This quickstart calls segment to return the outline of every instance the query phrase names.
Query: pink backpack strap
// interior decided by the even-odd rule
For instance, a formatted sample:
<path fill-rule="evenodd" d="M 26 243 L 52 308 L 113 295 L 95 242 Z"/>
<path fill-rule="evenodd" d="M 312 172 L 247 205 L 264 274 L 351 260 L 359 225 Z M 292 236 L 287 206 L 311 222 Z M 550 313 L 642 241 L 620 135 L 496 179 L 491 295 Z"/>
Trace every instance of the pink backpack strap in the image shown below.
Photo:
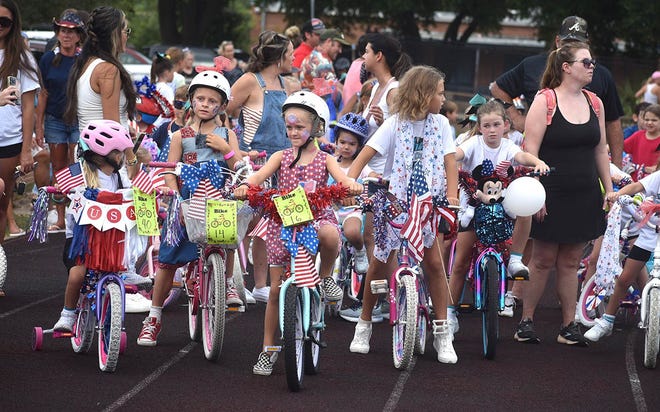
<path fill-rule="evenodd" d="M 547 88 L 539 90 L 538 94 L 543 94 L 546 98 L 547 108 L 546 125 L 551 125 L 553 115 L 556 109 L 557 102 L 556 101 L 556 96 L 553 90 Z"/>
<path fill-rule="evenodd" d="M 581 90 L 586 94 L 586 95 L 590 104 L 594 111 L 597 117 L 600 117 L 600 102 L 596 94 L 588 90 L 584 89 Z"/>

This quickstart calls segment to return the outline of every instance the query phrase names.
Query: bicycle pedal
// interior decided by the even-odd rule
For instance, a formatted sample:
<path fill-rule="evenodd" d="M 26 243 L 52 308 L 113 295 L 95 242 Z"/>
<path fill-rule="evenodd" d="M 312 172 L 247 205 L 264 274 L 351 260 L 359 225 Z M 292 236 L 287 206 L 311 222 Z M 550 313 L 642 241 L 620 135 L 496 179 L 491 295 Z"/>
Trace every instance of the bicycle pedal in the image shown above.
<path fill-rule="evenodd" d="M 372 293 L 375 294 L 386 294 L 389 292 L 388 281 L 383 279 L 381 280 L 375 280 L 371 281 L 370 285 Z"/>
<path fill-rule="evenodd" d="M 55 331 L 52 332 L 52 337 L 55 338 L 70 338 L 74 336 L 75 335 L 71 332 Z"/>
<path fill-rule="evenodd" d="M 511 278 L 509 278 L 510 280 L 519 281 L 528 281 L 529 279 L 528 277 L 522 276 L 515 276 Z"/>
<path fill-rule="evenodd" d="M 460 304 L 458 307 L 458 311 L 461 313 L 470 313 L 474 311 L 475 309 L 475 307 L 473 305 L 469 304 Z"/>
<path fill-rule="evenodd" d="M 326 306 L 337 306 L 340 302 L 341 301 L 326 301 Z"/>
<path fill-rule="evenodd" d="M 183 287 L 183 283 L 181 282 L 174 281 L 173 283 L 172 281 L 172 287 L 175 288 L 179 288 Z"/>
<path fill-rule="evenodd" d="M 242 305 L 230 305 L 232 306 L 227 306 L 226 309 L 227 312 L 245 312 L 245 307 Z"/>
<path fill-rule="evenodd" d="M 280 346 L 265 346 L 264 351 L 264 352 L 271 353 L 281 352 L 282 347 Z"/>

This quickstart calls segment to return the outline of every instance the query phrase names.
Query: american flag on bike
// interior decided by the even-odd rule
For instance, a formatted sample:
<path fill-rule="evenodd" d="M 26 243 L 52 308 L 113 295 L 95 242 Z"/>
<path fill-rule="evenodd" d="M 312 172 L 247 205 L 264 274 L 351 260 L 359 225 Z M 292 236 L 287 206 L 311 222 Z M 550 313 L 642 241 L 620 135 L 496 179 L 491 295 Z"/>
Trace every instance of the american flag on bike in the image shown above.
<path fill-rule="evenodd" d="M 298 251 L 296 256 L 293 260 L 293 265 L 296 281 L 296 285 L 300 287 L 314 287 L 320 283 L 320 278 L 317 272 L 314 259 L 307 249 L 301 245 L 298 245 Z"/>
<path fill-rule="evenodd" d="M 152 169 L 149 174 L 150 174 L 152 182 L 153 187 L 155 188 L 163 186 L 165 186 L 165 175 L 172 169 L 164 168 L 152 168 Z"/>
<path fill-rule="evenodd" d="M 144 171 L 144 170 L 140 169 L 137 174 L 132 181 L 132 185 L 137 188 L 144 193 L 148 194 L 152 193 L 154 188 L 151 174 Z"/>
<path fill-rule="evenodd" d="M 188 211 L 188 216 L 195 219 L 204 220 L 206 215 L 206 199 L 222 199 L 221 192 L 212 185 L 209 179 L 202 179 L 199 183 L 197 188 L 193 194 Z"/>
<path fill-rule="evenodd" d="M 253 229 L 248 235 L 250 237 L 258 237 L 265 241 L 266 241 L 267 234 L 268 230 L 268 224 L 269 220 L 265 217 L 262 217 L 257 224 Z"/>
<path fill-rule="evenodd" d="M 506 178 L 508 177 L 507 172 L 509 167 L 511 167 L 511 162 L 508 160 L 502 160 L 495 168 L 495 173 L 501 178 Z"/>
<path fill-rule="evenodd" d="M 81 164 L 80 162 L 76 162 L 63 169 L 62 169 L 55 173 L 58 188 L 61 192 L 66 193 L 75 188 L 81 186 L 86 186 L 86 184 L 82 170 Z"/>
<path fill-rule="evenodd" d="M 407 240 L 407 247 L 413 258 L 418 261 L 421 261 L 424 255 L 423 234 L 422 230 L 426 222 L 430 220 L 431 227 L 437 229 L 440 219 L 440 214 L 434 212 L 432 196 L 428 191 L 424 195 L 419 196 L 415 193 L 412 194 L 411 203 L 408 217 L 401 230 L 401 237 Z"/>

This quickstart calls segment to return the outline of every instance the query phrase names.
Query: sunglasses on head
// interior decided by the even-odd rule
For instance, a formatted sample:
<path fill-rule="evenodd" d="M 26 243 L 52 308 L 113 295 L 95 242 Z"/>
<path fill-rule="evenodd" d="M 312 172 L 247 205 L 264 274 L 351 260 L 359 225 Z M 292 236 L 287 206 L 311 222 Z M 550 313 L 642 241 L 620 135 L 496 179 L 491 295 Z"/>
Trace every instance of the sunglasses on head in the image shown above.
<path fill-rule="evenodd" d="M 4 28 L 8 28 L 12 26 L 13 24 L 13 20 L 10 19 L 10 18 L 3 16 L 1 17 L 0 18 L 0 27 Z"/>
<path fill-rule="evenodd" d="M 596 60 L 595 59 L 583 58 L 585 59 L 569 61 L 569 63 L 580 62 L 583 64 L 584 68 L 588 69 L 589 68 L 590 68 L 592 64 L 595 68 L 596 62 Z"/>
<path fill-rule="evenodd" d="M 174 100 L 173 104 L 174 108 L 180 110 L 184 108 L 186 104 L 186 101 L 176 100 Z"/>

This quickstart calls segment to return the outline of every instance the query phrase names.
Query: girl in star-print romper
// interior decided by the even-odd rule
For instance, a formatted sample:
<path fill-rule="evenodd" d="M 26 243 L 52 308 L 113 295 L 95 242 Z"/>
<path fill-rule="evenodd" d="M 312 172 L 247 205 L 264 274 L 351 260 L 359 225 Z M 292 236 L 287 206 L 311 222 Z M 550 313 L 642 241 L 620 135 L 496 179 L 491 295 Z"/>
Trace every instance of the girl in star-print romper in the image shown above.
<path fill-rule="evenodd" d="M 324 100 L 310 92 L 301 91 L 293 94 L 287 98 L 282 107 L 288 137 L 293 147 L 273 154 L 262 168 L 246 180 L 248 185 L 259 185 L 278 171 L 278 189 L 288 192 L 303 184 L 306 190 L 311 191 L 326 186 L 330 174 L 337 182 L 347 186 L 352 194 L 356 195 L 362 192 L 362 186 L 347 178 L 338 165 L 334 157 L 318 149 L 315 139 L 324 135 L 329 122 L 329 110 Z M 291 259 L 280 237 L 282 226 L 270 220 L 268 228 L 268 260 L 270 267 L 270 292 L 265 314 L 263 348 L 253 369 L 253 374 L 270 375 L 278 352 L 270 353 L 266 348 L 275 345 L 275 335 L 278 328 L 279 287 L 284 273 L 284 268 Z M 340 247 L 340 236 L 337 219 L 331 207 L 314 218 L 313 226 L 318 235 L 321 264 L 319 275 L 326 300 L 337 301 L 341 299 L 343 292 L 336 284 L 331 275 L 334 262 Z M 236 199 L 246 198 L 247 185 L 238 187 L 235 191 Z"/>
<path fill-rule="evenodd" d="M 378 153 L 386 158 L 383 179 L 389 181 L 389 192 L 396 197 L 403 211 L 398 218 L 402 224 L 412 217 L 408 214 L 413 199 L 429 193 L 433 198 L 433 210 L 425 221 L 418 223 L 414 231 L 408 235 L 408 249 L 412 249 L 413 256 L 420 258 L 435 310 L 435 319 L 433 323 L 434 346 L 438 353 L 438 361 L 444 363 L 457 363 L 457 357 L 452 345 L 452 336 L 446 319 L 446 304 L 448 300 L 448 288 L 441 250 L 444 235 L 438 226 L 442 210 L 441 205 L 458 205 L 458 175 L 455 157 L 455 148 L 448 119 L 438 114 L 445 100 L 444 91 L 444 74 L 430 66 L 416 66 L 407 71 L 400 81 L 396 100 L 390 111 L 393 115 L 386 120 L 368 141 L 349 169 L 348 177 L 356 177 L 371 158 Z M 390 263 L 395 262 L 401 243 L 402 233 L 377 215 L 382 214 L 383 208 L 374 204 L 375 241 L 374 258 L 370 263 L 365 282 L 368 286 L 372 280 L 385 278 Z M 364 289 L 363 306 L 350 347 L 351 352 L 368 353 L 372 328 L 371 321 L 372 311 L 377 299 L 368 287 Z"/>

